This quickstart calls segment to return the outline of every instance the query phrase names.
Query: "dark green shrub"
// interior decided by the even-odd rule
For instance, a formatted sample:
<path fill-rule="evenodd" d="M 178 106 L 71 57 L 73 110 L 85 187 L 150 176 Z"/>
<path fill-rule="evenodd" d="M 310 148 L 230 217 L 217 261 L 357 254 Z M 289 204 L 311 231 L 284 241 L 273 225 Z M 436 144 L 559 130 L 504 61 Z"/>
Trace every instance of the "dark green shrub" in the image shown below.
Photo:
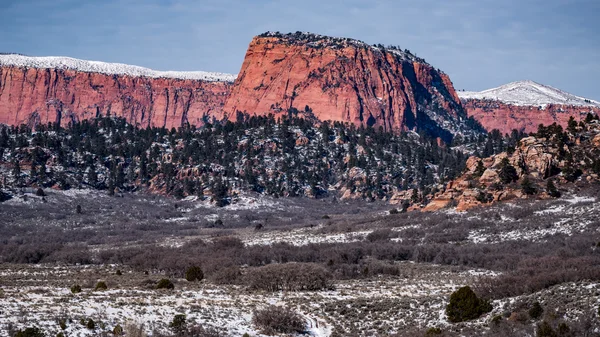
<path fill-rule="evenodd" d="M 492 316 L 491 323 L 496 325 L 501 323 L 503 319 L 501 315 L 495 315 L 493 318 Z"/>
<path fill-rule="evenodd" d="M 546 191 L 548 194 L 549 195 L 554 198 L 559 198 L 561 195 L 560 191 L 558 191 L 558 190 L 551 179 L 548 179 L 546 187 Z"/>
<path fill-rule="evenodd" d="M 124 332 L 123 328 L 118 324 L 113 328 L 113 335 L 118 336 L 122 336 Z"/>
<path fill-rule="evenodd" d="M 82 209 L 81 205 L 77 205 L 76 208 L 76 212 L 77 214 L 81 214 L 82 213 Z"/>
<path fill-rule="evenodd" d="M 263 309 L 255 311 L 252 320 L 254 325 L 264 333 L 269 335 L 273 335 L 278 333 L 283 334 L 304 333 L 306 330 L 306 323 L 302 317 L 297 313 L 287 308 L 275 306 L 269 306 Z"/>
<path fill-rule="evenodd" d="M 542 307 L 539 302 L 536 301 L 532 306 L 528 312 L 530 317 L 535 320 L 539 319 L 542 315 L 544 311 Z"/>
<path fill-rule="evenodd" d="M 545 321 L 541 322 L 543 323 L 538 324 L 536 333 L 536 337 L 558 337 L 558 336 L 555 331 L 554 331 L 550 325 L 550 324 Z"/>
<path fill-rule="evenodd" d="M 45 335 L 42 331 L 42 330 L 36 327 L 30 327 L 23 330 L 19 330 L 16 334 L 15 337 L 44 337 Z"/>
<path fill-rule="evenodd" d="M 394 208 L 390 210 L 389 213 L 391 215 L 398 214 L 399 212 L 400 211 L 396 208 Z"/>
<path fill-rule="evenodd" d="M 157 284 L 156 288 L 159 289 L 174 289 L 174 285 L 171 280 L 167 279 L 161 279 Z"/>
<path fill-rule="evenodd" d="M 46 195 L 42 188 L 38 188 L 36 192 L 36 196 L 42 197 L 46 196 Z"/>
<path fill-rule="evenodd" d="M 72 286 L 70 290 L 74 294 L 80 293 L 82 290 L 81 286 L 79 285 L 76 285 Z"/>
<path fill-rule="evenodd" d="M 469 286 L 465 286 L 451 294 L 449 303 L 446 308 L 446 313 L 450 322 L 462 322 L 478 318 L 483 314 L 491 311 L 492 307 L 490 303 L 479 298 L 476 295 Z"/>
<path fill-rule="evenodd" d="M 104 281 L 100 281 L 96 283 L 95 290 L 98 291 L 107 290 L 108 288 L 105 282 Z"/>
<path fill-rule="evenodd" d="M 93 319 L 89 318 L 86 324 L 86 328 L 90 330 L 94 330 L 96 327 L 96 325 Z"/>
<path fill-rule="evenodd" d="M 569 326 L 564 322 L 561 322 L 558 326 L 557 331 L 558 329 L 558 335 L 561 336 L 567 336 L 570 332 L 571 331 Z"/>
<path fill-rule="evenodd" d="M 528 176 L 524 176 L 521 182 L 521 188 L 523 192 L 524 193 L 528 195 L 532 195 L 537 193 L 537 190 L 534 185 L 531 181 Z"/>
<path fill-rule="evenodd" d="M 186 280 L 191 282 L 194 281 L 200 281 L 204 278 L 204 274 L 200 267 L 196 266 L 192 266 L 187 269 L 185 276 Z"/>
<path fill-rule="evenodd" d="M 59 322 L 58 322 L 61 329 L 64 330 L 67 328 L 66 319 L 62 318 L 64 319 L 59 319 Z"/>
<path fill-rule="evenodd" d="M 182 314 L 178 314 L 176 315 L 175 315 L 172 321 L 169 325 L 170 329 L 176 334 L 179 334 L 184 333 L 187 327 L 186 315 Z"/>
<path fill-rule="evenodd" d="M 425 336 L 427 337 L 441 335 L 442 333 L 442 332 L 441 328 L 437 327 L 430 327 L 426 332 Z"/>
<path fill-rule="evenodd" d="M 116 273 L 117 276 L 122 276 L 122 274 L 121 270 L 117 270 Z"/>

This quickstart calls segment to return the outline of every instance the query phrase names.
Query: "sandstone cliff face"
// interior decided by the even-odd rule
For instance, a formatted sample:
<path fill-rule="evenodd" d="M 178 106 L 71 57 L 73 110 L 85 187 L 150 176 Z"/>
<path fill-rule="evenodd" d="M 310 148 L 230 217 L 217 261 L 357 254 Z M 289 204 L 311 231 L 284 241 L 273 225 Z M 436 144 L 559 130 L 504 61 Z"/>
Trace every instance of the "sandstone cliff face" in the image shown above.
<path fill-rule="evenodd" d="M 141 127 L 178 127 L 187 122 L 191 124 L 201 124 L 203 116 L 212 115 L 221 110 L 230 91 L 231 83 L 163 78 L 138 77 L 123 75 L 113 75 L 64 69 L 51 69 L 10 66 L 1 66 L 0 71 L 0 123 L 18 125 L 23 123 L 33 126 L 39 123 L 58 122 L 65 124 L 72 120 L 81 120 L 109 114 L 126 118 L 128 122 Z"/>
<path fill-rule="evenodd" d="M 500 130 L 502 134 L 509 133 L 514 129 L 529 133 L 536 132 L 539 124 L 548 125 L 555 123 L 566 127 L 571 115 L 577 121 L 583 120 L 588 113 L 600 114 L 600 108 L 589 106 L 577 106 L 554 104 L 548 105 L 542 108 L 538 106 L 520 106 L 503 103 L 499 101 L 494 101 L 473 99 L 463 100 L 463 105 L 469 116 L 471 116 L 481 123 L 484 128 L 489 131 L 496 129 Z"/>
<path fill-rule="evenodd" d="M 327 38 L 308 34 L 266 34 L 254 38 L 249 47 L 239 75 L 224 109 L 224 116 L 231 118 L 238 111 L 253 114 L 285 114 L 296 109 L 319 119 L 353 123 L 357 125 L 380 127 L 388 131 L 421 129 L 448 140 L 461 127 L 458 120 L 466 116 L 450 80 L 447 75 L 438 71 L 428 64 L 412 55 L 397 49 L 374 48 L 356 40 Z"/>

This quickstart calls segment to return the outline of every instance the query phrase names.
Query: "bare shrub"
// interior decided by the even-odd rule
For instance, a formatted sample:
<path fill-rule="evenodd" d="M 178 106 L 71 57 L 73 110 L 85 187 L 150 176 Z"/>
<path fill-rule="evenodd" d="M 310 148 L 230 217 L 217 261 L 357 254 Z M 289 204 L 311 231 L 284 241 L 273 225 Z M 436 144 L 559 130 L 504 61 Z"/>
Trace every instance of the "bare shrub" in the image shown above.
<path fill-rule="evenodd" d="M 128 322 L 125 326 L 124 331 L 125 332 L 127 337 L 146 337 L 147 335 L 143 324 L 137 324 L 132 322 Z"/>
<path fill-rule="evenodd" d="M 294 311 L 284 307 L 273 306 L 269 306 L 263 309 L 255 311 L 252 320 L 254 325 L 264 333 L 270 335 L 274 335 L 278 333 L 290 334 L 295 333 L 304 333 L 306 330 L 306 323 L 302 316 Z"/>
<path fill-rule="evenodd" d="M 249 288 L 254 290 L 277 291 L 283 290 L 292 291 L 315 291 L 332 288 L 331 275 L 324 267 L 309 263 L 288 263 L 284 264 L 273 264 L 261 267 L 250 269 L 246 275 L 246 282 Z"/>
<path fill-rule="evenodd" d="M 391 229 L 385 228 L 387 229 L 379 229 L 375 230 L 367 235 L 366 238 L 367 241 L 372 242 L 390 240 L 388 239 L 392 236 L 392 232 Z"/>

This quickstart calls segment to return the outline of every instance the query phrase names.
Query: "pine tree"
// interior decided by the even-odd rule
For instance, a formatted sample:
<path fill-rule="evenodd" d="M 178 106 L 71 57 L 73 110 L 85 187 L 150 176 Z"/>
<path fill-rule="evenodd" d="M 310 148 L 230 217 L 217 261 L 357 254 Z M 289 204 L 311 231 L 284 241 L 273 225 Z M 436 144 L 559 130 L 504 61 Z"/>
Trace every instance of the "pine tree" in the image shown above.
<path fill-rule="evenodd" d="M 521 188 L 524 193 L 528 195 L 532 195 L 536 193 L 537 191 L 535 187 L 527 175 L 525 175 L 522 180 L 521 183 Z"/>
<path fill-rule="evenodd" d="M 20 186 L 22 182 L 21 171 L 21 169 L 19 161 L 16 159 L 14 159 L 12 165 L 13 163 L 13 168 L 12 172 L 13 178 L 17 186 Z"/>
<path fill-rule="evenodd" d="M 501 160 L 500 166 L 499 177 L 502 183 L 507 184 L 517 181 L 518 177 L 518 175 L 516 169 L 510 164 L 509 160 L 506 157 Z"/>
<path fill-rule="evenodd" d="M 553 182 L 552 179 L 548 179 L 547 182 L 546 187 L 546 191 L 551 197 L 558 198 L 562 195 L 561 194 L 556 187 Z"/>

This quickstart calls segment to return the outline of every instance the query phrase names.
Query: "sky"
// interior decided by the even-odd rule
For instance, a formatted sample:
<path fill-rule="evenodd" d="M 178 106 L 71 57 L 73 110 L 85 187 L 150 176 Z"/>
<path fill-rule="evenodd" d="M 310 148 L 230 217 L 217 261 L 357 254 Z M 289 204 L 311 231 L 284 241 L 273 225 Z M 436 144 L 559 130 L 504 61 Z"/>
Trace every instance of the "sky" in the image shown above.
<path fill-rule="evenodd" d="M 371 44 L 397 45 L 412 52 L 449 75 L 457 90 L 484 90 L 514 81 L 526 79 L 553 86 L 580 96 L 600 100 L 600 0 L 293 0 L 0 0 L 0 52 L 14 52 L 34 56 L 66 56 L 83 59 L 132 64 L 159 70 L 197 70 L 238 73 L 248 45 L 253 36 L 268 31 L 292 32 L 299 31 L 359 39 Z"/>

